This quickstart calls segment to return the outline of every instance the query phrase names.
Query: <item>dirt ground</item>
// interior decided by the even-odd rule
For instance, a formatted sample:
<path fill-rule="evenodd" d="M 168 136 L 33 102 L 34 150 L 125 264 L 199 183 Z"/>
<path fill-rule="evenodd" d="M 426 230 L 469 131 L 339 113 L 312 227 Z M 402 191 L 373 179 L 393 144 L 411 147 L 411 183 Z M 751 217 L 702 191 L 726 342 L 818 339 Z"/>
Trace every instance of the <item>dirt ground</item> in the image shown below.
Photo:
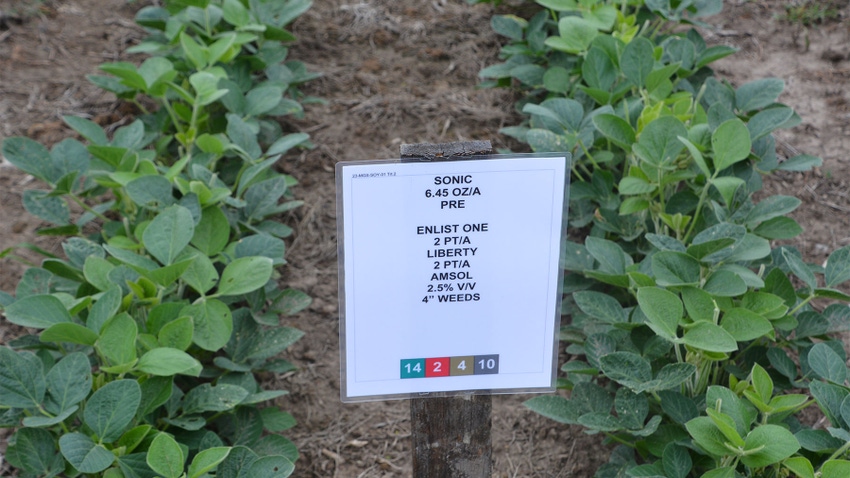
<path fill-rule="evenodd" d="M 402 143 L 490 139 L 495 147 L 517 147 L 496 131 L 515 122 L 510 91 L 476 90 L 478 70 L 497 61 L 500 40 L 488 27 L 494 9 L 488 5 L 469 6 L 464 0 L 320 0 L 292 26 L 299 39 L 291 54 L 324 76 L 305 87 L 306 93 L 323 98 L 326 104 L 309 106 L 304 120 L 284 119 L 285 128 L 310 133 L 318 148 L 284 158 L 279 166 L 301 180 L 296 193 L 307 205 L 283 219 L 297 231 L 289 244 L 283 281 L 314 296 L 313 305 L 300 314 L 281 320 L 306 332 L 306 336 L 286 353 L 300 371 L 272 379 L 268 386 L 291 390 L 277 404 L 294 415 L 300 424 L 286 433 L 301 450 L 296 477 L 402 477 L 411 475 L 409 403 L 401 401 L 342 404 L 339 399 L 339 357 L 334 166 L 337 161 L 397 157 Z M 709 20 L 717 28 L 702 31 L 710 43 L 735 45 L 741 52 L 718 63 L 717 74 L 735 85 L 770 76 L 784 78 L 787 88 L 780 100 L 794 107 L 803 119 L 801 126 L 779 133 L 781 157 L 804 153 L 824 157 L 824 166 L 813 173 L 780 173 L 766 182 L 766 191 L 799 197 L 804 203 L 794 215 L 807 231 L 794 242 L 810 261 L 822 262 L 829 252 L 850 242 L 850 5 L 838 6 L 834 17 L 810 26 L 788 21 L 786 7 L 801 4 L 802 0 L 727 0 L 723 13 Z M 0 139 L 23 134 L 49 144 L 70 134 L 59 119 L 67 113 L 89 117 L 105 126 L 125 123 L 112 97 L 85 81 L 103 61 L 140 60 L 121 53 L 145 35 L 132 23 L 133 14 L 144 3 L 119 0 L 0 0 Z M 520 405 L 527 395 L 493 396 L 493 437 L 494 477 L 589 477 L 608 455 L 599 438 L 539 417 Z M 26 241 L 54 251 L 57 243 L 34 234 L 40 223 L 21 207 L 21 191 L 35 186 L 32 180 L 0 160 L 0 250 Z M 25 266 L 8 259 L 0 261 L 0 289 L 12 292 Z M 21 331 L 0 322 L 0 344 Z M 10 473 L 0 464 L 0 477 Z"/>

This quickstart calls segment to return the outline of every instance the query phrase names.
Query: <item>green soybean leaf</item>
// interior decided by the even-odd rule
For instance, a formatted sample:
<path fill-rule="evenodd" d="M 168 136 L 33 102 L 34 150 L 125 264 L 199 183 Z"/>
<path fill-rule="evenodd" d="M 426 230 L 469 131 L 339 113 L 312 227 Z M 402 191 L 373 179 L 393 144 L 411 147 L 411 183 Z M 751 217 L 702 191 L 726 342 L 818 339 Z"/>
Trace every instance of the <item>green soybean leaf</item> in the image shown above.
<path fill-rule="evenodd" d="M 147 227 L 142 235 L 142 241 L 146 249 L 161 263 L 165 265 L 170 265 L 189 243 L 194 234 L 194 222 L 190 211 L 183 206 L 170 206 L 157 215 Z"/>
<path fill-rule="evenodd" d="M 752 261 L 768 257 L 772 251 L 769 241 L 753 234 L 747 233 L 736 246 L 732 252 L 723 259 L 728 263 L 739 261 Z"/>
<path fill-rule="evenodd" d="M 227 135 L 232 142 L 234 144 L 240 148 L 252 159 L 257 159 L 261 157 L 262 151 L 257 139 L 257 133 L 252 127 L 239 116 L 232 114 L 227 114 Z"/>
<path fill-rule="evenodd" d="M 185 316 L 176 319 L 167 323 L 160 328 L 157 338 L 160 345 L 164 347 L 170 347 L 176 349 L 185 351 L 192 344 L 193 332 L 193 322 L 191 317 Z"/>
<path fill-rule="evenodd" d="M 784 80 L 777 78 L 766 78 L 749 82 L 739 87 L 735 93 L 735 98 L 736 108 L 743 112 L 751 111 L 763 108 L 775 102 L 784 89 Z"/>
<path fill-rule="evenodd" d="M 275 407 L 267 407 L 260 410 L 263 423 L 265 429 L 272 432 L 281 432 L 294 427 L 297 423 L 296 419 L 289 413 L 283 411 Z"/>
<path fill-rule="evenodd" d="M 651 365 L 647 360 L 636 354 L 629 352 L 614 352 L 600 358 L 600 362 L 602 369 L 607 377 L 631 388 L 638 387 L 652 379 Z"/>
<path fill-rule="evenodd" d="M 548 91 L 565 94 L 569 91 L 570 85 L 570 75 L 569 71 L 562 67 L 556 66 L 552 66 L 546 70 L 543 76 L 543 85 Z"/>
<path fill-rule="evenodd" d="M 675 422 L 683 425 L 690 420 L 699 416 L 699 412 L 693 400 L 685 396 L 681 393 L 677 391 L 668 390 L 657 392 L 661 400 L 661 406 L 663 411 L 672 418 Z"/>
<path fill-rule="evenodd" d="M 131 453 L 117 457 L 117 460 L 119 468 L 123 474 L 123 478 L 140 478 L 153 475 L 154 473 L 146 463 L 146 453 L 142 452 L 138 452 L 136 453 Z M 114 477 L 118 478 L 122 477 Z"/>
<path fill-rule="evenodd" d="M 749 132 L 745 124 L 738 118 L 728 120 L 719 125 L 712 135 L 711 139 L 712 149 L 714 153 L 714 166 L 717 171 L 721 171 L 745 159 L 749 156 L 752 145 Z"/>
<path fill-rule="evenodd" d="M 78 432 L 73 432 L 60 436 L 59 441 L 60 451 L 67 461 L 78 471 L 84 473 L 98 473 L 108 468 L 115 460 L 115 455 L 102 445 L 95 444 L 91 438 Z"/>
<path fill-rule="evenodd" d="M 293 133 L 284 136 L 275 141 L 269 148 L 266 153 L 266 156 L 274 156 L 280 154 L 284 154 L 292 148 L 297 146 L 304 145 L 309 142 L 309 135 L 305 133 Z"/>
<path fill-rule="evenodd" d="M 180 33 L 180 44 L 186 56 L 192 63 L 194 65 L 196 70 L 203 70 L 207 65 L 208 60 L 207 57 L 207 52 L 205 52 L 203 47 L 199 44 L 188 34 L 185 31 Z"/>
<path fill-rule="evenodd" d="M 685 424 L 687 430 L 693 439 L 695 444 L 713 456 L 719 457 L 727 455 L 729 451 L 725 445 L 726 439 L 710 418 L 706 416 L 695 418 Z"/>
<path fill-rule="evenodd" d="M 217 295 L 221 296 L 238 295 L 245 294 L 253 291 L 265 285 L 271 277 L 273 269 L 273 262 L 270 258 L 258 256 L 246 257 L 237 259 L 227 265 L 222 273 L 218 288 Z"/>
<path fill-rule="evenodd" d="M 725 270 L 718 270 L 708 277 L 703 287 L 706 292 L 714 296 L 721 297 L 736 297 L 743 294 L 747 291 L 748 287 L 744 280 L 737 274 L 731 271 Z"/>
<path fill-rule="evenodd" d="M 522 40 L 524 29 L 528 26 L 528 21 L 520 17 L 513 15 L 494 15 L 491 19 L 490 23 L 493 30 L 500 35 L 507 37 L 513 40 Z"/>
<path fill-rule="evenodd" d="M 36 295 L 46 295 L 50 293 L 54 286 L 54 275 L 50 272 L 44 269 L 36 268 L 31 268 L 26 270 L 23 277 L 16 288 L 15 293 L 17 300 Z M 13 249 L 8 249 L 5 251 L 10 251 Z M 11 302 L 15 302 L 14 297 Z"/>
<path fill-rule="evenodd" d="M 209 257 L 205 254 L 194 251 L 194 254 L 191 255 L 194 259 L 190 265 L 186 268 L 181 277 L 187 284 L 201 294 L 205 294 L 217 284 L 219 277 L 218 272 Z"/>
<path fill-rule="evenodd" d="M 825 462 L 821 467 L 821 478 L 842 478 L 850 475 L 850 461 L 837 459 L 832 459 Z"/>
<path fill-rule="evenodd" d="M 808 361 L 809 365 L 816 374 L 822 378 L 839 385 L 843 385 L 847 378 L 847 367 L 844 361 L 831 347 L 824 343 L 817 343 L 808 351 Z"/>
<path fill-rule="evenodd" d="M 24 471 L 42 476 L 57 476 L 64 471 L 64 461 L 58 455 L 52 434 L 46 430 L 34 428 L 21 428 L 10 438 L 6 454 L 9 463 L 19 467 Z"/>
<path fill-rule="evenodd" d="M 761 111 L 756 114 L 748 121 L 747 125 L 752 141 L 755 141 L 769 134 L 780 127 L 793 117 L 795 111 L 791 108 L 786 106 L 779 106 L 766 109 Z"/>
<path fill-rule="evenodd" d="M 754 206 L 746 216 L 745 221 L 748 225 L 754 225 L 777 217 L 786 215 L 795 210 L 803 202 L 799 199 L 791 196 L 776 195 L 765 198 Z"/>
<path fill-rule="evenodd" d="M 86 323 L 86 327 L 99 334 L 104 324 L 117 313 L 120 307 L 122 297 L 121 288 L 114 286 L 105 291 L 90 310 Z"/>
<path fill-rule="evenodd" d="M 744 450 L 747 451 L 761 449 L 750 454 L 746 454 L 741 457 L 742 463 L 752 468 L 762 468 L 779 462 L 789 457 L 798 451 L 800 447 L 799 443 L 791 432 L 782 426 L 768 424 L 759 426 L 746 436 Z"/>
<path fill-rule="evenodd" d="M 707 164 L 701 151 L 691 141 L 684 137 L 679 136 L 678 138 L 686 147 L 700 170 L 707 178 L 712 176 L 711 172 Z"/>
<path fill-rule="evenodd" d="M 595 127 L 607 138 L 617 145 L 627 151 L 631 150 L 632 145 L 636 140 L 636 133 L 630 124 L 625 120 L 617 115 L 609 114 L 600 114 L 594 116 L 592 121 Z"/>
<path fill-rule="evenodd" d="M 825 271 L 825 279 L 827 287 L 833 287 L 846 281 L 850 280 L 850 246 L 845 246 L 831 253 L 827 261 Z"/>
<path fill-rule="evenodd" d="M 684 287 L 681 292 L 684 305 L 689 317 L 694 321 L 700 321 L 713 322 L 715 310 L 717 306 L 710 294 L 704 290 L 694 287 Z"/>
<path fill-rule="evenodd" d="M 40 334 L 39 338 L 41 342 L 72 343 L 83 345 L 94 345 L 98 338 L 98 334 L 90 329 L 78 324 L 70 322 L 55 324 L 49 327 Z"/>
<path fill-rule="evenodd" d="M 757 417 L 757 410 L 748 402 L 742 399 L 731 390 L 725 387 L 712 385 L 707 388 L 705 401 L 707 407 L 711 407 L 717 409 L 721 412 L 733 418 L 735 422 L 736 429 L 740 435 L 745 436 Z"/>
<path fill-rule="evenodd" d="M 632 258 L 623 251 L 621 247 L 612 241 L 591 236 L 585 239 L 585 246 L 590 255 L 599 262 L 599 271 L 611 274 L 625 274 L 627 267 L 633 264 Z"/>
<path fill-rule="evenodd" d="M 729 176 L 714 178 L 711 183 L 718 191 L 721 195 L 727 207 L 733 204 L 734 195 L 738 189 L 746 184 L 743 180 L 737 177 Z"/>
<path fill-rule="evenodd" d="M 663 452 L 662 461 L 666 476 L 670 478 L 686 478 L 690 472 L 693 464 L 687 449 L 677 444 L 671 443 L 666 446 Z"/>
<path fill-rule="evenodd" d="M 578 410 L 575 402 L 559 396 L 538 396 L 523 402 L 523 405 L 536 413 L 559 422 L 567 424 L 577 424 L 581 411 Z"/>
<path fill-rule="evenodd" d="M 221 89 L 218 87 L 219 77 L 211 73 L 205 71 L 193 73 L 188 79 L 194 89 L 197 96 L 195 100 L 199 105 L 206 106 L 218 100 L 228 93 L 228 89 Z"/>
<path fill-rule="evenodd" d="M 573 16 L 568 16 L 561 19 L 558 24 L 560 36 L 556 36 L 550 37 L 545 40 L 545 44 L 551 48 L 568 53 L 577 54 L 586 51 L 599 32 L 591 23 L 581 17 Z"/>
<path fill-rule="evenodd" d="M 289 288 L 289 289 L 282 290 L 280 296 L 275 299 L 272 305 L 272 310 L 277 313 L 285 315 L 292 315 L 302 310 L 311 305 L 313 299 L 307 294 L 298 290 Z"/>
<path fill-rule="evenodd" d="M 201 370 L 201 364 L 195 358 L 183 351 L 175 348 L 165 347 L 160 347 L 148 351 L 140 358 L 135 368 L 142 372 L 158 376 L 170 376 L 178 374 L 197 376 Z M 167 328 L 163 326 L 163 331 Z"/>
<path fill-rule="evenodd" d="M 166 478 L 178 478 L 183 475 L 184 463 L 186 458 L 180 446 L 175 439 L 165 433 L 159 433 L 152 441 L 148 450 L 146 461 L 149 467 L 156 473 Z"/>
<path fill-rule="evenodd" d="M 217 135 L 212 135 L 208 133 L 203 133 L 196 139 L 195 143 L 204 153 L 211 153 L 219 155 L 224 154 L 225 150 L 226 138 L 219 134 Z"/>
<path fill-rule="evenodd" d="M 746 444 L 744 440 L 737 431 L 734 420 L 729 416 L 718 411 L 713 408 L 707 408 L 706 413 L 715 425 L 720 431 L 731 443 L 734 447 L 742 447 Z"/>
<path fill-rule="evenodd" d="M 647 323 L 656 333 L 669 340 L 675 340 L 677 337 L 677 331 L 679 322 L 683 315 L 683 304 L 677 295 L 664 289 L 656 287 L 645 287 L 638 289 L 637 294 L 638 303 L 648 321 Z"/>
<path fill-rule="evenodd" d="M 683 123 L 678 119 L 672 116 L 663 116 L 654 120 L 644 127 L 636 144 L 632 146 L 633 152 L 641 159 L 654 167 L 670 164 L 685 149 L 685 145 L 680 141 L 678 137 L 687 137 L 688 133 Z M 658 174 L 652 174 L 653 178 Z"/>
<path fill-rule="evenodd" d="M 286 179 L 282 176 L 277 176 L 252 185 L 247 190 L 244 197 L 246 202 L 245 211 L 249 218 L 258 220 L 277 212 L 278 204 L 278 200 L 283 196 L 287 189 Z"/>
<path fill-rule="evenodd" d="M 198 453 L 189 465 L 188 472 L 188 478 L 199 478 L 203 476 L 208 472 L 215 470 L 220 463 L 226 459 L 231 449 L 230 447 L 212 447 L 204 450 Z"/>
<path fill-rule="evenodd" d="M 84 276 L 89 283 L 99 290 L 105 291 L 115 286 L 109 279 L 109 274 L 116 266 L 112 263 L 104 258 L 93 255 L 86 258 L 83 268 Z"/>
<path fill-rule="evenodd" d="M 787 171 L 801 171 L 799 172 L 809 171 L 814 168 L 822 166 L 823 161 L 822 158 L 809 155 L 799 155 L 788 159 L 780 164 L 777 169 Z"/>
<path fill-rule="evenodd" d="M 617 300 L 609 295 L 600 292 L 590 291 L 578 291 L 573 294 L 576 305 L 584 312 L 592 317 L 600 320 L 605 323 L 611 324 L 624 323 L 628 322 L 628 317 L 622 307 Z"/>
<path fill-rule="evenodd" d="M 137 270 L 156 284 L 162 287 L 168 287 L 171 285 L 184 274 L 187 269 L 191 266 L 195 259 L 193 258 L 179 260 L 171 265 L 161 267 L 150 271 Z"/>
<path fill-rule="evenodd" d="M 672 251 L 661 251 L 653 256 L 651 264 L 652 271 L 659 285 L 665 286 L 670 285 L 693 285 L 699 283 L 701 267 L 698 261 L 690 255 Z"/>
<path fill-rule="evenodd" d="M 248 116 L 257 116 L 262 115 L 275 108 L 280 102 L 283 96 L 283 89 L 275 86 L 260 86 L 249 91 L 245 96 L 246 102 L 246 109 L 245 114 Z"/>
<path fill-rule="evenodd" d="M 699 322 L 688 328 L 682 338 L 682 342 L 689 346 L 709 352 L 726 353 L 738 350 L 737 342 L 731 334 L 719 326 L 708 322 Z"/>
<path fill-rule="evenodd" d="M 172 80 L 177 74 L 173 64 L 167 58 L 154 56 L 147 59 L 139 66 L 138 71 L 139 75 L 143 78 L 146 84 L 145 90 L 152 96 L 162 96 L 165 92 L 164 83 Z M 113 145 L 131 148 L 140 145 L 136 142 L 125 142 L 117 141 L 118 133 L 113 137 Z M 141 122 L 137 120 L 139 129 L 142 127 Z"/>
<path fill-rule="evenodd" d="M 604 31 L 610 31 L 617 19 L 618 9 L 611 5 L 595 5 L 594 8 L 582 12 L 582 17 L 599 30 Z"/>
<path fill-rule="evenodd" d="M 266 359 L 274 356 L 281 352 L 300 339 L 305 333 L 295 328 L 287 327 L 276 327 L 263 333 L 258 343 L 258 347 L 249 353 L 247 360 L 256 359 Z"/>
<path fill-rule="evenodd" d="M 249 392 L 240 386 L 223 383 L 214 386 L 210 384 L 203 384 L 190 390 L 183 399 L 183 408 L 185 414 L 200 413 L 210 411 L 218 412 L 232 410 L 248 396 Z"/>
<path fill-rule="evenodd" d="M 796 220 L 790 217 L 783 216 L 779 216 L 760 223 L 752 232 L 759 236 L 770 240 L 779 239 L 792 239 L 802 233 L 803 229 Z"/>
<path fill-rule="evenodd" d="M 764 317 L 744 308 L 737 307 L 728 311 L 724 314 L 720 324 L 722 328 L 728 332 L 736 341 L 741 342 L 751 341 L 763 336 L 772 335 L 773 327 L 771 323 Z"/>
<path fill-rule="evenodd" d="M 784 467 L 785 467 L 800 478 L 815 478 L 815 474 L 813 466 L 807 458 L 800 456 L 789 458 L 782 463 Z M 837 476 L 846 476 L 846 473 L 842 474 Z M 848 469 L 848 473 L 850 473 L 850 469 Z"/>
<path fill-rule="evenodd" d="M 22 198 L 25 209 L 30 213 L 53 224 L 61 226 L 69 224 L 70 220 L 70 211 L 66 202 L 62 198 L 48 195 L 48 192 L 31 189 L 24 191 Z"/>
<path fill-rule="evenodd" d="M 207 299 L 185 307 L 180 311 L 179 315 L 192 317 L 194 328 L 193 342 L 204 350 L 215 351 L 225 346 L 230 338 L 233 327 L 232 317 L 229 306 L 216 299 Z"/>
<path fill-rule="evenodd" d="M 103 443 L 112 443 L 120 437 L 129 423 L 134 419 L 141 400 L 141 388 L 136 380 L 121 379 L 108 383 L 99 389 L 87 400 L 84 412 L 84 421 L 97 435 Z"/>
<path fill-rule="evenodd" d="M 693 364 L 683 363 L 674 363 L 666 365 L 661 369 L 653 380 L 638 385 L 634 390 L 638 392 L 648 391 L 649 392 L 656 392 L 664 390 L 669 390 L 678 387 L 688 379 L 697 371 Z"/>
<path fill-rule="evenodd" d="M 216 474 L 217 478 L 250 478 L 249 472 L 251 464 L 260 457 L 251 449 L 243 446 L 234 446 L 224 461 L 218 467 Z"/>
<path fill-rule="evenodd" d="M 15 408 L 34 408 L 40 406 L 46 393 L 46 384 L 41 361 L 37 356 L 29 352 L 16 352 L 3 345 L 0 349 L 0 405 Z"/>
<path fill-rule="evenodd" d="M 651 41 L 642 36 L 634 39 L 625 46 L 620 62 L 620 67 L 623 73 L 633 84 L 639 88 L 646 86 L 646 81 L 652 70 L 655 62 L 654 55 L 654 48 Z"/>
<path fill-rule="evenodd" d="M 224 20 L 237 28 L 246 26 L 248 24 L 252 21 L 250 12 L 239 0 L 225 0 L 222 7 L 222 12 Z"/>
<path fill-rule="evenodd" d="M 687 253 L 688 255 L 704 262 L 714 262 L 718 259 L 710 260 L 711 259 L 705 260 L 706 256 L 711 256 L 715 257 L 723 255 L 718 253 L 728 248 L 736 242 L 736 240 L 728 237 L 697 242 L 696 237 L 692 245 L 687 248 Z"/>
<path fill-rule="evenodd" d="M 129 182 L 125 187 L 125 189 L 133 202 L 138 205 L 144 207 L 154 209 L 172 204 L 174 201 L 171 182 L 163 176 L 155 175 L 148 175 L 140 177 Z"/>
<path fill-rule="evenodd" d="M 25 327 L 42 328 L 46 328 L 59 323 L 72 322 L 71 315 L 59 299 L 51 295 L 33 295 L 18 300 L 6 307 L 5 311 L 6 319 L 10 322 Z"/>
<path fill-rule="evenodd" d="M 526 140 L 531 148 L 536 152 L 551 152 L 570 151 L 576 142 L 564 135 L 559 135 L 545 129 L 535 128 L 527 131 Z"/>
<path fill-rule="evenodd" d="M 252 463 L 249 472 L 249 476 L 260 476 L 270 478 L 285 478 L 290 476 L 295 470 L 295 465 L 287 457 L 276 455 L 262 457 Z"/>
<path fill-rule="evenodd" d="M 244 237 L 237 242 L 235 249 L 235 254 L 236 258 L 240 258 L 254 256 L 262 256 L 272 259 L 274 265 L 279 265 L 284 263 L 285 245 L 284 241 L 268 234 L 256 234 Z"/>
<path fill-rule="evenodd" d="M 751 380 L 755 391 L 763 403 L 770 403 L 773 396 L 774 388 L 774 384 L 767 371 L 763 367 L 758 364 L 755 364 L 751 373 Z"/>
<path fill-rule="evenodd" d="M 68 355 L 55 364 L 45 376 L 47 392 L 46 408 L 54 413 L 58 413 L 80 402 L 88 396 L 92 386 L 92 378 L 91 367 L 88 357 L 78 351 Z"/>
<path fill-rule="evenodd" d="M 106 322 L 101 329 L 100 337 L 96 343 L 96 347 L 101 354 L 114 366 L 122 365 L 131 363 L 136 360 L 136 341 L 138 330 L 136 322 L 130 315 L 125 312 L 115 316 Z"/>
<path fill-rule="evenodd" d="M 52 169 L 52 159 L 47 148 L 40 143 L 28 138 L 22 137 L 12 137 L 4 140 L 2 144 L 2 155 L 11 163 L 19 169 L 48 183 L 53 176 Z"/>
<path fill-rule="evenodd" d="M 806 265 L 798 254 L 794 254 L 788 249 L 783 248 L 781 255 L 793 273 L 811 288 L 815 288 L 817 285 L 817 281 L 811 269 Z"/>
<path fill-rule="evenodd" d="M 85 138 L 92 143 L 96 144 L 103 145 L 108 143 L 108 139 L 103 129 L 96 123 L 90 120 L 76 116 L 67 115 L 63 117 L 63 121 Z"/>

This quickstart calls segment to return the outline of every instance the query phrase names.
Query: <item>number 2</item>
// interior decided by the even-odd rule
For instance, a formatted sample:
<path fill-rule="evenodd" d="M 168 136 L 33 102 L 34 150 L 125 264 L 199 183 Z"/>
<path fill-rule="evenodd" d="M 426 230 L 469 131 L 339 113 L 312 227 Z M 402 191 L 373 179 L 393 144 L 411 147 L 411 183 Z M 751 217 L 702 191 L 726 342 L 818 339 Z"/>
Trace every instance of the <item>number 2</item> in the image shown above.
<path fill-rule="evenodd" d="M 434 362 L 433 372 L 436 373 L 441 372 L 441 368 L 442 362 L 436 361 L 438 362 Z"/>

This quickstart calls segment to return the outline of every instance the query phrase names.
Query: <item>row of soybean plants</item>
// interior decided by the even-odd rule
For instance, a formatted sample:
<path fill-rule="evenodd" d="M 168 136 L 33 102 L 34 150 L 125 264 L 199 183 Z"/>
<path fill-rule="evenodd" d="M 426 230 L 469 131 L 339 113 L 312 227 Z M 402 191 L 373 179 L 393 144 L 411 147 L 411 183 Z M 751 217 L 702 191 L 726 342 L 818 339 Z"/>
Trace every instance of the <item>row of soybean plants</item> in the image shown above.
<path fill-rule="evenodd" d="M 795 238 L 803 229 L 789 215 L 802 202 L 794 197 L 760 193 L 763 176 L 778 171 L 806 171 L 821 164 L 820 158 L 803 155 L 779 161 L 773 132 L 801 122 L 793 109 L 777 101 L 785 83 L 770 77 L 734 87 L 716 76 L 710 64 L 735 52 L 730 46 L 708 45 L 699 31 L 724 7 L 721 0 L 536 0 L 531 16 L 494 15 L 492 29 L 507 39 L 499 62 L 480 71 L 484 86 L 514 88 L 523 122 L 501 130 L 536 152 L 572 152 L 572 179 L 569 212 L 572 239 L 565 244 L 565 324 L 560 332 L 568 355 L 560 384 L 571 391 L 568 398 L 544 395 L 525 402 L 530 409 L 563 423 L 580 425 L 614 445 L 609 462 L 596 471 L 597 478 L 629 477 L 704 478 L 767 477 L 836 478 L 850 476 L 850 391 L 845 349 L 834 333 L 850 330 L 850 297 L 839 288 L 850 279 L 850 248 L 836 249 L 824 265 L 807 264 L 797 249 L 774 242 Z M 813 430 L 810 421 L 801 421 L 801 411 L 816 404 L 829 424 Z"/>
<path fill-rule="evenodd" d="M 24 191 L 23 202 L 27 211 L 52 225 L 38 232 L 62 237 L 63 258 L 39 249 L 44 261 L 27 269 L 13 294 L 0 293 L 0 301 L 6 320 L 34 331 L 0 347 L 0 427 L 14 428 L 5 457 L 21 476 L 177 477 L 282 477 L 291 474 L 299 453 L 293 443 L 277 433 L 294 426 L 292 415 L 267 404 L 287 391 L 262 389 L 257 372 L 289 372 L 295 366 L 276 356 L 302 336 L 301 331 L 279 325 L 279 314 L 293 314 L 311 303 L 304 292 L 280 288 L 277 281 L 291 229 L 274 218 L 300 205 L 289 191 L 298 181 L 273 167 L 290 148 L 312 146 L 306 133 L 284 134 L 276 117 L 303 114 L 303 104 L 314 100 L 301 94 L 298 86 L 314 77 L 301 62 L 286 60 L 294 37 L 285 27 L 311 7 L 311 1 L 171 0 L 139 10 L 135 21 L 149 33 L 146 39 L 128 51 L 146 56 L 140 65 L 122 61 L 100 65 L 103 74 L 89 77 L 94 84 L 137 106 L 135 120 L 111 132 L 82 117 L 68 116 L 63 119 L 83 140 L 68 138 L 49 148 L 19 136 L 3 141 L 2 155 L 19 169 L 39 179 L 48 189 Z"/>

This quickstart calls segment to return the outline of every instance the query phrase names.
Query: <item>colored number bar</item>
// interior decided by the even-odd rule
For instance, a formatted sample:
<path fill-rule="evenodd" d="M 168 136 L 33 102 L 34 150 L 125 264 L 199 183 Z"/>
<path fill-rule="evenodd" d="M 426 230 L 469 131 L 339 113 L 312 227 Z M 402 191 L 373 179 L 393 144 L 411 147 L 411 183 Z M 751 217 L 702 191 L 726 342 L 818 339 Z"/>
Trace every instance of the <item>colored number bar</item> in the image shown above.
<path fill-rule="evenodd" d="M 402 359 L 400 363 L 400 375 L 401 379 L 475 375 L 498 374 L 499 368 L 499 354 L 490 355 L 464 356 L 408 359 Z"/>

